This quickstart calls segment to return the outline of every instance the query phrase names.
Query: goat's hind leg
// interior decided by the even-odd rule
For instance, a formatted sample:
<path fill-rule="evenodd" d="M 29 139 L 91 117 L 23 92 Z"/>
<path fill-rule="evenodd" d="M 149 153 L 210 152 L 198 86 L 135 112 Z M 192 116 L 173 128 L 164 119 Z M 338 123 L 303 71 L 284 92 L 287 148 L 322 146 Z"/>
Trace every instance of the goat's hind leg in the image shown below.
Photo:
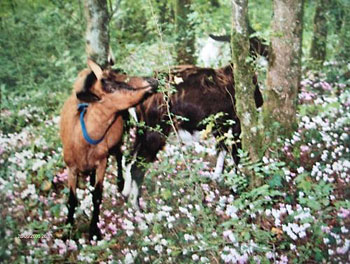
<path fill-rule="evenodd" d="M 217 151 L 217 159 L 215 169 L 213 174 L 212 177 L 213 180 L 217 180 L 220 179 L 224 169 L 225 162 L 225 158 L 227 153 L 227 149 L 225 148 L 219 148 Z"/>
<path fill-rule="evenodd" d="M 217 160 L 215 170 L 212 176 L 214 180 L 220 179 L 221 176 L 224 169 L 225 163 L 225 158 L 229 149 L 224 143 L 220 143 L 217 147 Z M 239 134 L 234 134 L 233 137 L 234 137 L 234 141 L 231 147 L 231 151 L 232 157 L 236 166 L 236 168 L 239 163 L 240 159 L 238 152 L 239 149 L 241 149 L 241 144 L 239 136 Z"/>

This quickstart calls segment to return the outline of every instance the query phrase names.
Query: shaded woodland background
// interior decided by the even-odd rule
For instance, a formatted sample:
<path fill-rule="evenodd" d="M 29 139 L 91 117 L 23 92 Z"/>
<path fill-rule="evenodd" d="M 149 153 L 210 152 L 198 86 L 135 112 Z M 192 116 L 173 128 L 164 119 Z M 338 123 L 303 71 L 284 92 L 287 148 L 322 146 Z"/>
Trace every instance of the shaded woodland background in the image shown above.
<path fill-rule="evenodd" d="M 71 86 L 80 70 L 86 67 L 85 37 L 86 25 L 83 1 L 46 0 L 28 1 L 16 0 L 0 2 L 0 64 L 1 113 L 0 150 L 0 203 L 1 209 L 0 232 L 0 261 L 5 262 L 22 262 L 157 263 L 223 263 L 349 263 L 350 239 L 350 137 L 350 64 L 350 6 L 347 0 L 311 0 L 304 3 L 302 25 L 301 81 L 296 99 L 295 125 L 286 136 L 279 133 L 268 154 L 252 161 L 244 152 L 239 170 L 235 169 L 232 158 L 228 158 L 222 181 L 216 182 L 207 177 L 215 165 L 215 140 L 209 138 L 193 146 L 183 146 L 172 137 L 156 163 L 151 165 L 143 187 L 143 213 L 132 211 L 117 192 L 114 161 L 110 162 L 100 223 L 105 239 L 99 242 L 87 241 L 86 232 L 91 211 L 91 192 L 81 181 L 79 192 L 80 208 L 76 214 L 77 225 L 71 238 L 64 241 L 67 191 L 65 184 L 67 175 L 61 154 L 62 150 L 58 135 L 59 112 L 64 101 L 71 92 Z M 217 67 L 226 66 L 231 60 L 230 43 L 215 43 L 208 39 L 208 34 L 229 35 L 235 30 L 231 23 L 232 9 L 230 1 L 218 0 L 130 1 L 107 1 L 109 19 L 109 43 L 114 53 L 117 67 L 132 75 L 151 76 L 153 71 L 184 63 Z M 284 1 L 250 0 L 248 6 L 249 24 L 256 31 L 254 35 L 265 39 L 267 44 L 280 35 L 272 28 L 273 3 Z M 259 62 L 253 64 L 266 101 L 266 82 L 267 62 L 258 57 Z M 218 54 L 214 60 L 206 63 L 203 48 L 207 45 Z M 253 171 L 259 185 L 251 188 L 247 171 Z M 184 168 L 183 157 L 191 167 L 191 173 Z M 272 121 L 269 128 L 273 131 L 279 126 Z M 207 124 L 215 125 L 215 116 Z M 129 155 L 127 145 L 124 154 Z"/>

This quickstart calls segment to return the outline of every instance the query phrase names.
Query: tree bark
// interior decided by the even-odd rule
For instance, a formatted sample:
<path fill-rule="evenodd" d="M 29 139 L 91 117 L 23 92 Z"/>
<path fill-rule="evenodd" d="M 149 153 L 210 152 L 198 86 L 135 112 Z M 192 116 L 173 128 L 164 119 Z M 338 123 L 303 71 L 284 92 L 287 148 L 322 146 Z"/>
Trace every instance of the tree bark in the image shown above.
<path fill-rule="evenodd" d="M 254 99 L 255 84 L 253 86 L 253 81 L 254 75 L 253 66 L 247 59 L 250 53 L 248 13 L 248 0 L 232 0 L 233 29 L 234 33 L 232 40 L 233 52 L 234 73 L 235 87 L 236 111 L 241 124 L 241 140 L 243 150 L 248 152 L 250 159 L 254 162 L 258 161 L 261 157 L 262 151 L 262 133 L 261 126 L 259 126 L 259 118 Z M 252 188 L 259 185 L 259 179 L 255 176 L 253 172 L 250 172 L 251 177 L 250 181 L 250 185 Z"/>
<path fill-rule="evenodd" d="M 349 62 L 350 54 L 350 14 L 349 10 L 350 6 L 350 3 L 344 1 L 344 3 L 342 3 L 343 7 L 343 10 L 345 10 L 341 26 L 340 34 L 339 49 L 339 58 L 347 63 Z"/>
<path fill-rule="evenodd" d="M 274 15 L 272 23 L 273 34 L 271 37 L 271 52 L 269 58 L 269 63 L 267 75 L 267 82 L 266 99 L 263 107 L 264 123 L 265 130 L 269 130 L 266 136 L 266 142 L 267 146 L 276 141 L 278 136 L 290 136 L 296 126 L 296 117 L 297 97 L 301 76 L 302 27 L 303 5 L 303 0 L 274 0 Z"/>
<path fill-rule="evenodd" d="M 318 0 L 315 12 L 314 18 L 313 35 L 310 52 L 310 56 L 313 61 L 318 65 L 322 65 L 325 60 L 326 56 L 326 49 L 328 29 L 327 22 L 326 14 L 328 9 L 329 0 Z"/>
<path fill-rule="evenodd" d="M 188 20 L 188 15 L 190 12 L 190 8 L 191 0 L 175 0 L 175 16 L 176 32 L 177 36 L 175 50 L 176 48 L 176 60 L 178 64 L 196 64 L 196 59 L 194 55 L 195 49 L 195 35 L 193 26 L 192 22 Z"/>
<path fill-rule="evenodd" d="M 86 39 L 86 50 L 88 57 L 94 61 L 98 64 L 103 68 L 108 66 L 109 46 L 109 32 L 108 30 L 109 18 L 106 0 L 85 0 L 85 14 L 87 22 Z"/>

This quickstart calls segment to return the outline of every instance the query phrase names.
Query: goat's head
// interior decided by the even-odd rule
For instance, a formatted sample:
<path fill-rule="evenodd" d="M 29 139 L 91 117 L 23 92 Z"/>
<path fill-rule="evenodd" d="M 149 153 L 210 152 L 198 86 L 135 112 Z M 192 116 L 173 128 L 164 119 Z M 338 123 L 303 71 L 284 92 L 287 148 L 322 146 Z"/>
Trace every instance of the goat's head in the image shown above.
<path fill-rule="evenodd" d="M 136 94 L 143 94 L 154 91 L 158 86 L 158 81 L 152 78 L 134 77 L 130 77 L 122 72 L 110 69 L 103 70 L 101 67 L 91 60 L 88 60 L 89 69 L 82 71 L 77 80 L 74 89 L 77 97 L 80 101 L 87 102 L 94 102 L 102 100 L 108 96 L 120 94 L 120 98 L 131 99 L 134 95 L 136 98 L 140 97 Z"/>

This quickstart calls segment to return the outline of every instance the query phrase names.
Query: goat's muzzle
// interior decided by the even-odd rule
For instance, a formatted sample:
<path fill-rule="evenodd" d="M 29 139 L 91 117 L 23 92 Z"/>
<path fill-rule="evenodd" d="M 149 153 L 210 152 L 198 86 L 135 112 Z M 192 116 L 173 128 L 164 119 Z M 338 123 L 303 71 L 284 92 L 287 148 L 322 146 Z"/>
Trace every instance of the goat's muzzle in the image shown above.
<path fill-rule="evenodd" d="M 144 79 L 149 83 L 149 84 L 152 88 L 153 89 L 149 92 L 156 92 L 157 88 L 158 88 L 158 84 L 159 84 L 157 79 L 151 78 L 152 77 L 148 77 Z"/>

